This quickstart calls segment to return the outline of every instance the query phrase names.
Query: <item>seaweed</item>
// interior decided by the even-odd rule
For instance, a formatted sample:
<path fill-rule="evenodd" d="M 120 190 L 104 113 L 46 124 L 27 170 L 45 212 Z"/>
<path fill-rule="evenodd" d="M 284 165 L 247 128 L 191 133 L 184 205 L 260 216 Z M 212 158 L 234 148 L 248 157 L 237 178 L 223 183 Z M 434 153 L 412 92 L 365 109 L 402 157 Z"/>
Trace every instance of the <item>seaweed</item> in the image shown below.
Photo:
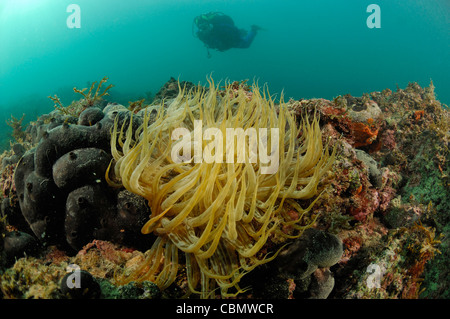
<path fill-rule="evenodd" d="M 93 92 L 96 82 L 93 82 L 87 94 L 83 93 L 88 89 L 84 88 L 80 90 L 75 87 L 73 88 L 74 92 L 81 94 L 84 98 L 85 102 L 85 107 L 93 106 L 96 102 L 104 96 L 109 95 L 107 91 L 113 87 L 115 86 L 111 84 L 107 86 L 103 92 L 103 93 L 99 94 L 100 89 L 105 82 L 107 82 L 108 78 L 109 77 L 104 77 L 99 83 L 93 95 L 94 90 Z"/>
<path fill-rule="evenodd" d="M 88 93 L 84 93 L 88 88 L 78 89 L 75 86 L 73 89 L 74 92 L 82 95 L 84 97 L 79 101 L 73 101 L 70 105 L 66 106 L 63 105 L 60 99 L 56 94 L 53 96 L 48 96 L 54 103 L 54 107 L 62 113 L 66 115 L 78 117 L 82 111 L 89 107 L 93 106 L 105 96 L 110 94 L 107 91 L 113 87 L 114 85 L 111 84 L 105 88 L 103 92 L 99 94 L 101 88 L 104 83 L 109 79 L 105 76 L 99 83 L 95 91 L 94 90 L 95 86 L 97 82 L 93 82 L 90 87 Z"/>
<path fill-rule="evenodd" d="M 24 141 L 26 137 L 26 133 L 23 129 L 22 123 L 25 117 L 24 113 L 20 119 L 18 119 L 12 115 L 11 114 L 11 119 L 6 121 L 6 124 L 12 128 L 13 129 L 12 133 L 12 137 L 17 141 L 20 142 Z"/>
<path fill-rule="evenodd" d="M 134 113 L 136 113 L 141 110 L 145 108 L 145 104 L 144 103 L 146 99 L 144 97 L 143 99 L 136 101 L 130 102 L 132 101 L 127 102 L 129 103 L 128 109 Z"/>

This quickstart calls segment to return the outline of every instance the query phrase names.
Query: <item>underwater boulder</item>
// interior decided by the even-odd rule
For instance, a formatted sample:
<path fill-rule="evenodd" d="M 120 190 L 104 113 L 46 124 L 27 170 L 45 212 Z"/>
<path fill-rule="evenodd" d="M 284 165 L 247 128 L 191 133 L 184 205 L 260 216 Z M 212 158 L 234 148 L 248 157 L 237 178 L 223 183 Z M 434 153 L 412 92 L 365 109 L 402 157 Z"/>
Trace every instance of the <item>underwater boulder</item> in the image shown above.
<path fill-rule="evenodd" d="M 152 236 L 142 234 L 141 229 L 150 214 L 150 210 L 144 199 L 126 190 L 120 191 L 117 195 L 111 190 L 99 185 L 87 185 L 70 192 L 67 198 L 65 221 L 65 232 L 67 241 L 73 249 L 79 250 L 85 245 L 95 239 L 102 240 L 108 240 L 116 243 L 128 245 L 136 247 L 148 248 L 154 239 Z"/>
<path fill-rule="evenodd" d="M 193 83 L 188 81 L 182 81 L 180 82 L 173 77 L 170 77 L 170 78 L 160 89 L 155 95 L 153 101 L 151 102 L 156 103 L 160 102 L 163 100 L 167 100 L 175 98 L 178 96 L 180 89 L 184 88 L 187 92 L 188 91 L 196 87 L 197 86 Z"/>
<path fill-rule="evenodd" d="M 348 110 L 348 115 L 353 121 L 358 122 L 367 122 L 369 119 L 376 120 L 382 117 L 382 112 L 380 108 L 376 102 L 368 98 L 362 97 L 355 97 L 348 95 L 346 95 Z"/>
<path fill-rule="evenodd" d="M 289 277 L 299 279 L 303 279 L 312 274 L 319 268 L 327 268 L 332 266 L 339 261 L 343 253 L 343 245 L 341 240 L 335 235 L 319 230 L 312 228 L 305 230 L 301 237 L 295 241 L 285 250 L 280 253 L 276 261 L 279 271 Z"/>
<path fill-rule="evenodd" d="M 290 299 L 290 298 L 301 299 L 307 298 L 318 299 L 323 299 L 328 297 L 334 286 L 334 278 L 329 268 L 337 263 L 340 259 L 343 253 L 343 245 L 341 240 L 336 236 L 327 232 L 313 228 L 309 228 L 304 231 L 301 237 L 295 240 L 288 246 L 278 254 L 277 258 L 271 262 L 257 267 L 254 272 L 247 275 L 242 279 L 242 286 L 248 285 L 252 285 L 252 293 L 255 298 Z M 267 278 L 267 280 L 262 281 L 258 278 Z"/>
<path fill-rule="evenodd" d="M 112 131 L 115 121 L 117 121 L 117 125 L 120 129 L 120 127 L 128 127 L 131 120 L 132 122 L 132 129 L 134 133 L 141 125 L 143 121 L 142 117 L 135 114 L 127 109 L 123 109 L 123 105 L 112 105 L 111 108 L 107 107 L 104 111 L 105 115 L 104 119 L 100 122 L 108 129 L 108 135 Z"/>
<path fill-rule="evenodd" d="M 334 287 L 335 280 L 330 270 L 328 269 L 317 269 L 313 274 L 309 289 L 310 295 L 309 299 L 326 299 L 332 291 Z"/>
<path fill-rule="evenodd" d="M 380 188 L 382 185 L 382 173 L 380 169 L 378 169 L 378 167 L 377 163 L 369 154 L 362 150 L 356 149 L 355 148 L 356 155 L 358 159 L 364 163 L 364 164 L 368 169 L 369 175 L 369 179 L 372 185 L 376 188 Z"/>

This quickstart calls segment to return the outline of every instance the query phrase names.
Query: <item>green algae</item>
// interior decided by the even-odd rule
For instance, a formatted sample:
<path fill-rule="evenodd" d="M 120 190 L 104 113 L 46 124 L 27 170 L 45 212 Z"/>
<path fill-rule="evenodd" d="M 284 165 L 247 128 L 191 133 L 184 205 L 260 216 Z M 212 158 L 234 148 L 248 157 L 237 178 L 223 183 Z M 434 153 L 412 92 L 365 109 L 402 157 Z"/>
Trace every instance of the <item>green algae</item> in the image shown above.
<path fill-rule="evenodd" d="M 450 279 L 449 263 L 450 257 L 450 224 L 447 224 L 442 231 L 445 235 L 440 246 L 441 254 L 437 256 L 430 262 L 426 266 L 424 279 L 422 285 L 423 291 L 420 296 L 420 298 L 429 299 L 450 299 L 450 291 L 449 287 Z"/>
<path fill-rule="evenodd" d="M 161 297 L 161 293 L 159 289 L 155 283 L 148 281 L 144 281 L 140 283 L 132 282 L 122 286 L 117 286 L 113 284 L 109 281 L 105 279 L 98 278 L 97 280 L 100 285 L 101 291 L 102 293 L 101 298 L 104 299 L 156 299 Z"/>

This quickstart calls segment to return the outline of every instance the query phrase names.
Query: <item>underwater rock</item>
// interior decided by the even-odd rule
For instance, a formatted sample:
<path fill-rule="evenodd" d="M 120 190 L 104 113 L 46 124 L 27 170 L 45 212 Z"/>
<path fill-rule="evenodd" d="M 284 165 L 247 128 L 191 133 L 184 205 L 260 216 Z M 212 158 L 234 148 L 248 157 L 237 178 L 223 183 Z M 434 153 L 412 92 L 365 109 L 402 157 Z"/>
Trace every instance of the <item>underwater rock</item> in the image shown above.
<path fill-rule="evenodd" d="M 319 230 L 312 228 L 305 230 L 301 237 L 295 241 L 285 250 L 281 252 L 275 262 L 280 272 L 291 278 L 299 279 L 303 279 L 310 275 L 318 268 L 324 268 L 331 267 L 339 261 L 343 253 L 343 248 L 342 241 L 335 235 Z"/>
<path fill-rule="evenodd" d="M 114 103 L 108 103 L 103 110 L 103 113 L 106 114 L 114 112 L 125 112 L 129 110 L 124 106 L 120 104 Z"/>
<path fill-rule="evenodd" d="M 180 86 L 183 89 L 184 86 L 187 92 L 188 91 L 196 86 L 196 85 L 191 82 L 184 81 L 178 82 L 175 78 L 171 77 L 156 94 L 153 100 L 153 102 L 159 102 L 163 100 L 173 99 L 174 98 L 178 95 Z"/>
<path fill-rule="evenodd" d="M 313 274 L 311 283 L 309 289 L 311 299 L 327 299 L 329 295 L 333 289 L 335 280 L 330 270 L 328 269 L 317 269 Z"/>
<path fill-rule="evenodd" d="M 68 195 L 66 207 L 65 224 L 65 229 L 66 239 L 72 248 L 78 251 L 85 245 L 94 239 L 107 240 L 117 243 L 127 244 L 136 247 L 149 247 L 149 246 L 154 237 L 141 234 L 140 230 L 150 214 L 150 210 L 144 199 L 126 190 L 121 190 L 116 196 L 112 191 L 98 185 L 87 185 L 73 191 Z"/>
<path fill-rule="evenodd" d="M 424 213 L 425 209 L 417 205 L 401 204 L 401 197 L 392 200 L 387 212 L 383 215 L 383 220 L 390 228 L 410 227 L 419 221 L 421 217 Z"/>
<path fill-rule="evenodd" d="M 65 123 L 68 124 L 77 124 L 78 118 L 72 115 L 64 114 L 60 110 L 55 110 L 47 114 L 45 114 L 39 117 L 35 122 L 31 122 L 27 127 L 25 131 L 30 137 L 32 143 L 34 144 L 38 143 L 45 134 L 49 131 Z"/>
<path fill-rule="evenodd" d="M 355 148 L 363 148 L 370 151 L 379 149 L 380 145 L 378 136 L 381 131 L 383 118 L 381 110 L 377 103 L 366 96 L 358 98 L 347 95 L 343 97 L 339 96 L 332 102 L 322 99 L 315 99 L 302 101 L 293 103 L 293 110 L 301 115 L 301 109 L 306 106 L 310 107 L 318 104 L 318 109 L 322 116 L 322 120 L 325 125 L 331 125 L 338 134 L 342 134 L 347 141 Z"/>
<path fill-rule="evenodd" d="M 363 162 L 368 169 L 369 173 L 369 179 L 372 184 L 375 188 L 378 188 L 382 186 L 382 172 L 378 168 L 377 162 L 368 154 L 364 151 L 363 150 L 355 149 L 356 155 L 359 160 Z"/>
<path fill-rule="evenodd" d="M 14 175 L 14 181 L 16 189 L 17 194 L 19 198 L 23 197 L 25 182 L 26 177 L 34 170 L 34 149 L 26 152 L 17 165 Z"/>
<path fill-rule="evenodd" d="M 337 145 L 339 154 L 333 166 L 333 174 L 324 178 L 332 181 L 331 190 L 325 189 L 315 208 L 320 215 L 314 225 L 322 230 L 309 229 L 269 263 L 261 265 L 241 279 L 239 286 L 252 288 L 249 292 L 240 294 L 242 298 L 441 298 L 448 295 L 448 235 L 442 241 L 441 232 L 449 233 L 448 216 L 448 109 L 433 98 L 432 88 L 423 90 L 415 84 L 404 90 L 376 92 L 362 98 L 347 97 L 331 101 L 320 99 L 289 101 L 298 115 L 320 113 L 320 127 L 330 147 Z M 115 189 L 87 178 L 86 184 L 70 185 L 68 174 L 80 173 L 85 162 L 72 166 L 68 164 L 67 153 L 89 149 L 101 150 L 110 157 L 110 135 L 116 119 L 119 128 L 133 117 L 133 130 L 140 124 L 147 109 L 132 113 L 122 105 L 111 103 L 104 108 L 98 104 L 85 110 L 77 117 L 57 112 L 45 115 L 28 125 L 26 132 L 31 135 L 31 144 L 16 144 L 11 152 L 2 158 L 5 180 L 14 182 L 3 186 L 2 214 L 8 218 L 0 220 L 0 264 L 6 260 L 3 242 L 15 239 L 5 230 L 18 229 L 31 235 L 16 218 L 18 212 L 29 218 L 25 226 L 32 225 L 42 247 L 52 239 L 66 255 L 63 263 L 59 258 L 20 258 L 14 265 L 0 274 L 2 297 L 27 298 L 62 298 L 58 288 L 66 270 L 67 262 L 79 265 L 93 275 L 102 288 L 101 298 L 147 298 L 160 290 L 151 282 L 131 283 L 118 287 L 111 279 L 111 273 L 136 266 L 145 260 L 143 252 L 151 247 L 152 235 L 142 235 L 139 230 L 151 214 L 146 200 L 123 189 Z M 388 272 L 383 272 L 381 289 L 367 289 L 367 268 L 372 261 L 388 267 Z M 163 292 L 164 297 L 181 296 L 185 291 L 186 284 L 184 256 L 180 255 L 180 266 L 177 281 Z M 172 79 L 157 97 L 171 99 L 178 93 L 178 84 Z M 81 239 L 71 241 L 73 249 L 84 248 L 74 257 L 59 245 L 69 244 L 66 236 L 79 235 Z M 56 176 L 65 176 L 67 188 L 58 182 Z M 57 207 L 50 207 L 56 192 L 58 200 Z M 23 236 L 17 247 L 25 243 L 28 235 Z M 330 233 L 337 234 L 344 241 L 343 248 L 338 238 Z M 51 157 L 43 165 L 46 153 Z M 62 162 L 64 168 L 54 168 Z M 79 201 L 81 194 L 88 199 Z M 338 258 L 344 248 L 344 257 Z M 328 267 L 339 259 L 338 264 Z"/>
<path fill-rule="evenodd" d="M 133 133 L 142 124 L 143 120 L 143 113 L 139 115 L 132 112 L 124 106 L 120 104 L 109 104 L 103 109 L 104 117 L 97 125 L 100 124 L 102 127 L 105 126 L 104 130 L 107 130 L 108 137 L 113 130 L 116 121 L 117 123 L 117 127 L 121 128 L 122 127 L 127 128 L 132 121 L 132 127 Z M 107 151 L 110 151 L 109 147 Z"/>
<path fill-rule="evenodd" d="M 266 278 L 263 283 L 253 283 L 253 293 L 255 298 L 270 299 L 292 299 L 294 292 L 296 292 L 298 288 L 293 279 L 288 279 L 281 274 L 271 275 L 266 274 Z M 307 291 L 309 285 L 305 285 L 304 290 Z"/>
<path fill-rule="evenodd" d="M 1 212 L 2 216 L 6 216 L 6 220 L 9 225 L 13 225 L 16 228 L 23 230 L 27 232 L 31 232 L 29 226 L 21 212 L 17 199 L 12 200 L 9 198 L 4 198 L 1 202 Z"/>
<path fill-rule="evenodd" d="M 24 155 L 26 151 L 25 147 L 21 144 L 19 143 L 17 143 L 12 146 L 12 149 L 15 155 L 19 156 L 19 159 Z"/>
<path fill-rule="evenodd" d="M 267 265 L 260 266 L 258 270 L 248 278 L 243 277 L 243 285 L 251 285 L 255 298 L 295 299 L 299 298 L 326 299 L 331 292 L 334 286 L 334 279 L 329 268 L 337 263 L 341 258 L 343 254 L 343 245 L 341 240 L 337 236 L 317 229 L 310 228 L 305 230 L 301 237 L 296 240 L 284 250 L 280 252 L 277 258 Z M 263 281 L 259 281 L 259 277 L 267 278 Z"/>

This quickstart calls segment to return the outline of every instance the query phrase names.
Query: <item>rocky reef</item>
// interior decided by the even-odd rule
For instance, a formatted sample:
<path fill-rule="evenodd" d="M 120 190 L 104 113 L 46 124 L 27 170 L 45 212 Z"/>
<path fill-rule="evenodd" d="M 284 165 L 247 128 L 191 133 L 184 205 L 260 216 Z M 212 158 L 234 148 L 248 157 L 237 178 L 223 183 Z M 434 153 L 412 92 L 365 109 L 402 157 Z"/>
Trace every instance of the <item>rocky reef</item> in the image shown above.
<path fill-rule="evenodd" d="M 318 198 L 303 201 L 302 206 L 315 205 L 311 226 L 299 238 L 283 242 L 275 236 L 269 238 L 264 250 L 279 249 L 278 256 L 272 261 L 259 267 L 241 279 L 240 286 L 249 288 L 239 298 L 449 298 L 450 285 L 449 262 L 450 211 L 449 156 L 449 109 L 435 98 L 433 82 L 425 89 L 412 82 L 406 88 L 365 94 L 361 97 L 342 95 L 333 100 L 317 99 L 290 100 L 285 103 L 297 119 L 318 116 L 323 143 L 337 151 L 331 170 L 320 180 Z M 1 157 L 0 288 L 2 298 L 180 298 L 189 292 L 182 258 L 173 284 L 162 291 L 150 280 L 119 285 L 115 273 L 124 269 L 136 269 L 146 258 L 146 251 L 156 238 L 150 235 L 140 233 L 151 212 L 147 200 L 106 179 L 113 155 L 111 149 L 111 133 L 114 127 L 131 127 L 130 134 L 138 134 L 145 110 L 152 109 L 141 101 L 133 102 L 127 107 L 106 100 L 108 87 L 99 95 L 105 77 L 95 90 L 94 83 L 87 94 L 78 90 L 84 97 L 65 107 L 54 96 L 55 110 L 40 117 L 26 127 L 14 126 L 14 136 L 20 136 Z M 155 96 L 153 104 L 168 103 L 177 97 L 180 87 L 194 88 L 193 83 L 185 82 L 183 86 L 171 78 Z M 72 288 L 68 278 L 76 272 L 89 289 L 81 291 Z M 234 89 L 244 89 L 250 97 L 252 89 L 243 82 L 233 82 Z"/>

